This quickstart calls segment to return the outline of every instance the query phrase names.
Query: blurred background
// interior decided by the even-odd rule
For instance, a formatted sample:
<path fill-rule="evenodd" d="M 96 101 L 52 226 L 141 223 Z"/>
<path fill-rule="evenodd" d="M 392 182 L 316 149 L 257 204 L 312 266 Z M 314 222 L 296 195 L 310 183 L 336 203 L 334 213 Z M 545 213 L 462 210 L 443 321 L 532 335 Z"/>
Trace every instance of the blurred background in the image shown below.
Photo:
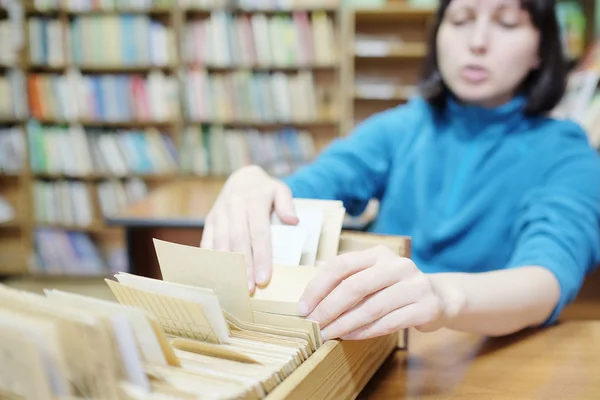
<path fill-rule="evenodd" d="M 426 51 L 425 40 L 436 6 L 436 1 L 329 0 L 0 0 L 0 277 L 35 276 L 73 277 L 102 276 L 127 269 L 124 230 L 106 225 L 105 220 L 162 185 L 179 180 L 223 182 L 231 171 L 249 163 L 259 164 L 275 175 L 285 175 L 315 157 L 331 140 L 350 133 L 355 124 L 378 111 L 404 103 L 415 91 L 420 64 Z M 560 21 L 564 50 L 571 67 L 569 90 L 555 115 L 577 119 L 588 129 L 591 144 L 597 148 L 600 135 L 600 97 L 598 93 L 598 53 L 595 41 L 599 28 L 600 7 L 595 0 L 560 1 L 555 8 Z"/>

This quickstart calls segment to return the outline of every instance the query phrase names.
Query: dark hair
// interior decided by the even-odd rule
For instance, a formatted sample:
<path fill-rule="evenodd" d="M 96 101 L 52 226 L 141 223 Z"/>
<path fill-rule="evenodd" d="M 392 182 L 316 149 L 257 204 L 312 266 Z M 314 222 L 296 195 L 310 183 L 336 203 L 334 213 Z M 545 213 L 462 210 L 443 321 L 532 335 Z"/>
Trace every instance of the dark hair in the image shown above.
<path fill-rule="evenodd" d="M 540 67 L 529 74 L 524 81 L 518 91 L 526 96 L 527 100 L 524 112 L 528 114 L 543 114 L 553 109 L 560 101 L 565 92 L 567 77 L 567 64 L 564 56 L 559 27 L 555 12 L 555 0 L 521 0 L 522 8 L 529 12 L 533 24 L 540 32 L 540 45 L 539 49 Z M 430 35 L 428 46 L 428 53 L 424 60 L 420 85 L 420 89 L 424 98 L 437 109 L 443 109 L 450 91 L 444 82 L 438 68 L 436 45 L 438 31 L 446 10 L 452 0 L 441 0 Z"/>

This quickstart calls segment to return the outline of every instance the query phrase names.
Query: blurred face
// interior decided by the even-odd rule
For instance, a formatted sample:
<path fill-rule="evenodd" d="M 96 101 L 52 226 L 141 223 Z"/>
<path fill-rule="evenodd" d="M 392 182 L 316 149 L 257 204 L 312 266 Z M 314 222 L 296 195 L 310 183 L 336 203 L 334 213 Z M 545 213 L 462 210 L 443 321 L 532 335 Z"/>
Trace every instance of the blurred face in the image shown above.
<path fill-rule="evenodd" d="M 445 12 L 444 18 L 438 32 L 437 41 L 438 65 L 444 82 L 457 97 L 464 102 L 491 107 L 500 105 L 510 100 L 521 83 L 531 70 L 538 67 L 539 34 L 532 22 L 528 12 L 521 8 L 520 0 L 452 0 Z"/>

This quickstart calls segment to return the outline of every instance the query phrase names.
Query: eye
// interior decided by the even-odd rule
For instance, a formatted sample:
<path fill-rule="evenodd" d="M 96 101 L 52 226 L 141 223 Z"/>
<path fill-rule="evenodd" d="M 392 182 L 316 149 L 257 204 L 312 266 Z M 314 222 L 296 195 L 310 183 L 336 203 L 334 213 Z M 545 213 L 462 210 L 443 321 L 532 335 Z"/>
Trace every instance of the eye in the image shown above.
<path fill-rule="evenodd" d="M 504 27 L 509 28 L 513 28 L 517 27 L 520 23 L 520 19 L 518 13 L 510 11 L 505 11 L 496 16 L 496 20 L 498 23 Z"/>
<path fill-rule="evenodd" d="M 463 25 L 473 20 L 474 18 L 474 14 L 468 10 L 466 9 L 460 9 L 449 13 L 448 18 L 449 22 L 457 26 Z"/>

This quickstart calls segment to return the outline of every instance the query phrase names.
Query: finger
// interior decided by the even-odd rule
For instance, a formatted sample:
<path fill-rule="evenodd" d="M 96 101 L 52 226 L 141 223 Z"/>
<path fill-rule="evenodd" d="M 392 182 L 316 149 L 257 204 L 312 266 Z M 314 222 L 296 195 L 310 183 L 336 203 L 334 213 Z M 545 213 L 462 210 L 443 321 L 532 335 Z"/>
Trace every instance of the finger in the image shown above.
<path fill-rule="evenodd" d="M 252 293 L 254 290 L 254 276 L 253 257 L 251 249 L 248 217 L 247 206 L 241 197 L 237 197 L 228 202 L 228 219 L 232 222 L 229 227 L 230 233 L 230 247 L 231 251 L 244 254 L 249 291 Z"/>
<path fill-rule="evenodd" d="M 212 221 L 212 218 L 208 217 L 205 222 L 202 232 L 201 242 L 200 243 L 200 247 L 208 249 L 213 249 L 214 245 L 214 225 Z"/>
<path fill-rule="evenodd" d="M 289 187 L 285 183 L 277 186 L 275 190 L 274 205 L 274 209 L 276 213 L 282 222 L 286 224 L 297 224 L 299 221 L 294 208 L 293 198 L 292 193 Z"/>
<path fill-rule="evenodd" d="M 248 215 L 251 245 L 253 259 L 255 282 L 259 285 L 264 285 L 271 279 L 271 260 L 272 258 L 270 222 L 270 210 L 271 206 L 268 201 L 263 200 L 249 200 L 250 204 L 248 208 Z"/>
<path fill-rule="evenodd" d="M 214 244 L 214 250 L 225 251 L 229 251 L 230 238 L 229 237 L 229 222 L 227 212 L 219 210 L 215 217 L 214 230 L 214 236 L 213 240 Z"/>
<path fill-rule="evenodd" d="M 309 283 L 305 289 L 299 301 L 298 310 L 302 315 L 309 315 L 319 303 L 346 278 L 358 272 L 375 265 L 378 259 L 384 253 L 380 247 L 374 247 L 366 250 L 354 252 L 349 252 L 338 256 L 325 266 L 321 268 L 319 272 Z"/>
<path fill-rule="evenodd" d="M 333 338 L 342 337 L 364 326 L 368 325 L 390 313 L 397 309 L 410 305 L 418 301 L 418 290 L 409 279 L 397 283 L 367 297 L 332 322 L 327 326 L 323 327 L 324 334 L 329 338 Z"/>
<path fill-rule="evenodd" d="M 418 325 L 423 318 L 419 316 L 420 312 L 419 303 L 413 303 L 397 309 L 375 321 L 360 327 L 353 331 L 340 337 L 345 340 L 362 340 L 385 335 Z"/>
<path fill-rule="evenodd" d="M 319 323 L 321 327 L 325 327 L 344 312 L 350 309 L 365 298 L 387 287 L 396 283 L 404 277 L 407 273 L 401 262 L 393 262 L 385 261 L 358 272 L 344 280 L 335 288 L 317 305 L 313 311 L 307 318 L 315 321 Z"/>

